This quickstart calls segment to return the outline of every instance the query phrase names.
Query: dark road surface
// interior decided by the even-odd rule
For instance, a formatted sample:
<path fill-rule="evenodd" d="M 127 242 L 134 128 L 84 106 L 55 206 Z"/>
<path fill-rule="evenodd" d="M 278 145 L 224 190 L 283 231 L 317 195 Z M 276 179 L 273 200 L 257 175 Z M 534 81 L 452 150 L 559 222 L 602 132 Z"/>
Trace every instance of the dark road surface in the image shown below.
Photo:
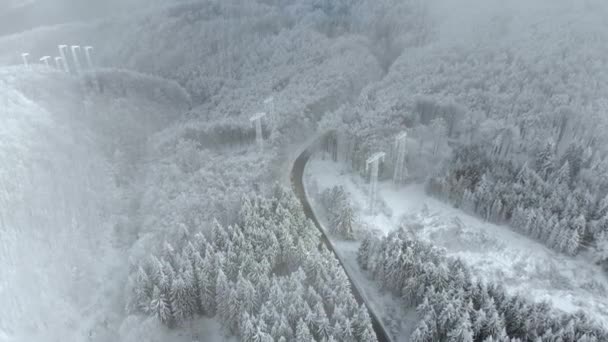
<path fill-rule="evenodd" d="M 381 324 L 376 314 L 365 301 L 362 296 L 359 289 L 356 285 L 339 257 L 333 247 L 315 215 L 309 202 L 304 190 L 303 179 L 304 169 L 312 154 L 312 148 L 308 148 L 298 156 L 291 171 L 291 181 L 294 192 L 301 202 L 307 217 L 312 220 L 321 233 L 321 241 L 329 250 L 333 252 L 342 267 L 347 274 L 351 287 L 354 296 L 359 305 L 363 304 L 367 307 L 375 333 L 379 342 L 390 342 L 391 340 L 389 335 Z"/>

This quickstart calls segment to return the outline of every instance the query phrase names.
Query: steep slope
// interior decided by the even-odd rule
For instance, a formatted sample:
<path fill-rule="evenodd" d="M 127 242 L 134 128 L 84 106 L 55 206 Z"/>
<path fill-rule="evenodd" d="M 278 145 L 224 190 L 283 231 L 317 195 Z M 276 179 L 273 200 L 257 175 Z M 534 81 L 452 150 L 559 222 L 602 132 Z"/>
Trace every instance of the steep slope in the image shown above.
<path fill-rule="evenodd" d="M 0 120 L 0 213 L 0 300 L 4 304 L 0 320 L 0 339 L 10 341 L 35 340 L 111 340 L 123 315 L 121 293 L 128 265 L 121 246 L 128 242 L 123 236 L 132 211 L 127 205 L 137 200 L 131 194 L 138 162 L 145 156 L 146 137 L 162 122 L 177 117 L 172 113 L 182 111 L 181 103 L 187 103 L 187 97 L 180 97 L 176 87 L 164 81 L 116 71 L 105 71 L 98 76 L 104 87 L 104 93 L 85 91 L 79 79 L 60 73 L 42 69 L 0 68 L 2 94 Z M 128 84 L 133 93 L 117 97 L 123 84 Z M 137 89 L 151 89 L 156 92 L 147 96 Z"/>

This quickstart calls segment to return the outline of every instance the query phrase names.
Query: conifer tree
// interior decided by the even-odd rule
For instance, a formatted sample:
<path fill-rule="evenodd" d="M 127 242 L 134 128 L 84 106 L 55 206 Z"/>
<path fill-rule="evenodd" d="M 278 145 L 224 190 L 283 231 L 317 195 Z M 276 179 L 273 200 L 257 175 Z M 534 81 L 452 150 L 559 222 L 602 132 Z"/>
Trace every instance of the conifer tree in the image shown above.
<path fill-rule="evenodd" d="M 171 287 L 171 292 L 170 296 L 171 306 L 173 310 L 175 321 L 178 325 L 179 324 L 187 319 L 190 318 L 192 314 L 190 304 L 190 299 L 186 285 L 182 277 L 181 276 L 177 276 Z"/>
<path fill-rule="evenodd" d="M 169 300 L 163 292 L 162 290 L 155 286 L 153 292 L 150 310 L 159 320 L 161 322 L 169 326 L 173 326 L 173 314 L 170 305 Z"/>
<path fill-rule="evenodd" d="M 300 318 L 300 319 L 297 324 L 296 331 L 295 341 L 298 342 L 306 342 L 315 341 L 308 327 L 304 321 Z"/>

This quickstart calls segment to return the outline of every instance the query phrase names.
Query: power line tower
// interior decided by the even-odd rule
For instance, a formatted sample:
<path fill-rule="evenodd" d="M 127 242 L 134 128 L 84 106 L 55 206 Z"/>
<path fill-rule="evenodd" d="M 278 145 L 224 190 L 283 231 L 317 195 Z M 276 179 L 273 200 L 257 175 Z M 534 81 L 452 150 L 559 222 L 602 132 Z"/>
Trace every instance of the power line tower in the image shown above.
<path fill-rule="evenodd" d="M 407 177 L 407 169 L 405 163 L 406 148 L 407 136 L 407 132 L 403 131 L 395 137 L 395 160 L 393 180 L 394 185 L 398 185 L 402 183 L 405 177 Z"/>
<path fill-rule="evenodd" d="M 370 172 L 369 202 L 369 213 L 374 216 L 374 210 L 377 193 L 377 187 L 379 166 L 379 162 L 384 160 L 385 156 L 385 152 L 378 152 L 373 155 L 367 159 L 366 166 L 366 171 Z"/>
<path fill-rule="evenodd" d="M 70 72 L 68 64 L 68 62 L 65 51 L 66 50 L 68 46 L 66 45 L 58 45 L 58 48 L 64 71 L 67 73 L 69 73 Z"/>
<path fill-rule="evenodd" d="M 21 55 L 24 65 L 28 70 L 29 68 L 29 60 L 28 62 L 29 53 L 22 53 Z"/>
<path fill-rule="evenodd" d="M 50 68 L 49 58 L 50 60 L 51 56 L 50 56 L 44 56 L 40 58 L 40 61 L 44 63 L 47 68 Z"/>
<path fill-rule="evenodd" d="M 262 152 L 264 147 L 263 144 L 264 144 L 263 140 L 262 123 L 262 118 L 266 117 L 266 112 L 261 112 L 256 114 L 250 118 L 250 122 L 255 125 L 256 135 L 256 142 L 259 147 Z"/>
<path fill-rule="evenodd" d="M 62 57 L 57 56 L 57 57 L 54 58 L 55 62 L 55 65 L 56 69 L 61 70 L 63 67 L 63 62 L 64 64 Z"/>
<path fill-rule="evenodd" d="M 268 113 L 270 121 L 274 121 L 275 120 L 274 115 L 275 115 L 274 108 L 275 110 L 274 98 L 275 97 L 271 96 L 263 100 L 266 113 Z"/>
<path fill-rule="evenodd" d="M 93 51 L 93 47 L 91 46 L 85 46 L 84 48 L 88 69 L 91 70 L 93 69 L 93 64 L 91 54 L 92 49 Z"/>
<path fill-rule="evenodd" d="M 274 139 L 277 127 L 277 119 L 275 109 L 275 101 L 273 96 L 270 96 L 263 101 L 264 105 L 264 109 L 267 114 L 267 121 L 270 127 L 271 131 L 271 139 Z"/>
<path fill-rule="evenodd" d="M 74 63 L 75 69 L 76 74 L 79 74 L 82 70 L 78 54 L 78 51 L 80 51 L 80 46 L 78 45 L 72 45 L 71 48 L 72 55 Z"/>

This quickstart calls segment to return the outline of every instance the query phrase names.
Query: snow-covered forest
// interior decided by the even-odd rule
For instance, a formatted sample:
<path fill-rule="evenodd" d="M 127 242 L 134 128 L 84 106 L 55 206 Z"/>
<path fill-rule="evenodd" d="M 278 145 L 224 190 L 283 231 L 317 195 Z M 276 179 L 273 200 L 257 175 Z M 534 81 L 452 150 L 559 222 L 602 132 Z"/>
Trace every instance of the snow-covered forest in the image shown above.
<path fill-rule="evenodd" d="M 0 303 L 0 341 L 565 341 L 608 341 L 608 229 L 608 101 L 608 5 L 599 0 L 480 1 L 414 0 L 13 0 L 0 2 Z M 544 269 L 538 260 L 505 263 L 502 274 L 495 266 L 511 255 L 546 258 L 553 268 Z M 378 185 L 371 157 L 377 158 Z"/>

